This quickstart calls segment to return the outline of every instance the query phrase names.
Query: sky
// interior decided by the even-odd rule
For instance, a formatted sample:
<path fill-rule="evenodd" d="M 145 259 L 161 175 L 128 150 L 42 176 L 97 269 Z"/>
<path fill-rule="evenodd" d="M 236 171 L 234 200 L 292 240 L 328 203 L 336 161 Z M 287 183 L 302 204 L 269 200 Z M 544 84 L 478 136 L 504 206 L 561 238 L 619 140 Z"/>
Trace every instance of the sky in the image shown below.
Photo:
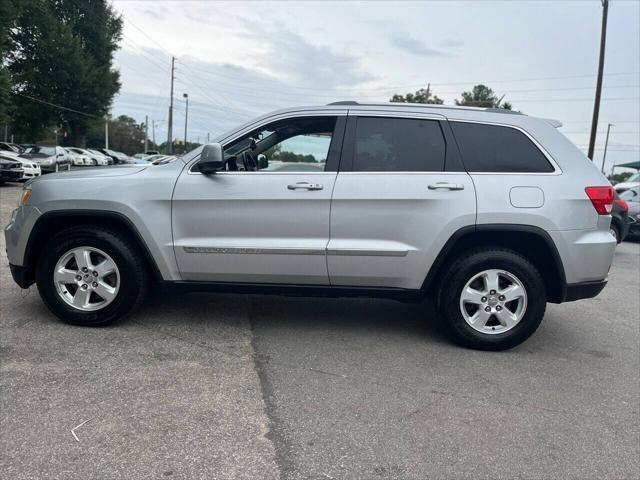
<path fill-rule="evenodd" d="M 129 115 L 141 122 L 147 115 L 156 125 L 156 141 L 166 140 L 170 81 L 171 57 L 175 56 L 174 138 L 184 138 L 185 103 L 183 93 L 189 94 L 188 140 L 201 142 L 261 114 L 283 107 L 323 104 L 340 100 L 368 102 L 388 101 L 394 93 L 405 94 L 430 85 L 433 92 L 449 104 L 474 85 L 483 82 L 525 114 L 561 120 L 561 131 L 586 153 L 588 143 L 597 71 L 602 8 L 600 1 L 477 1 L 367 2 L 217 2 L 211 1 L 113 0 L 113 7 L 124 19 L 123 41 L 114 62 L 121 75 L 122 88 L 113 103 L 112 115 Z M 640 159 L 640 0 L 610 0 L 603 91 L 596 147 L 596 163 L 602 162 L 607 124 L 612 123 L 605 167 Z"/>

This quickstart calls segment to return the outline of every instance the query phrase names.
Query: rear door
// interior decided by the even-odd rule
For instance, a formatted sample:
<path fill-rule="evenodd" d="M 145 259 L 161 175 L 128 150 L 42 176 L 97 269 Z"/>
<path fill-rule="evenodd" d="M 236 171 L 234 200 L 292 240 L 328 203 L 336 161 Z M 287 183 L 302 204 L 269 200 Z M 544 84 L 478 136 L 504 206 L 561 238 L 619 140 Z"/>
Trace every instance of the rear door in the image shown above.
<path fill-rule="evenodd" d="M 431 265 L 444 244 L 457 229 L 475 224 L 476 202 L 473 182 L 462 166 L 457 148 L 444 117 L 433 115 L 350 110 L 339 173 L 334 188 L 331 211 L 331 233 L 327 251 L 327 261 L 331 285 L 416 289 L 421 287 Z"/>
<path fill-rule="evenodd" d="M 223 145 L 228 171 L 205 175 L 187 168 L 177 180 L 172 205 L 172 222 L 176 260 L 183 280 L 227 282 L 305 284 L 328 285 L 326 247 L 329 237 L 330 204 L 346 120 L 344 115 L 299 117 L 267 122 L 253 131 Z"/>

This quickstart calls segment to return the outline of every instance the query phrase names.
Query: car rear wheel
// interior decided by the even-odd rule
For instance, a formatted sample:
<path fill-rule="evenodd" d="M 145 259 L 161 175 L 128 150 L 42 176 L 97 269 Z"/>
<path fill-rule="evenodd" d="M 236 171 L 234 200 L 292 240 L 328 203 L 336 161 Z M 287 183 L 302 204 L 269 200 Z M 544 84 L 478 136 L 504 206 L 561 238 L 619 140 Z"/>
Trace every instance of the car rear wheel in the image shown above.
<path fill-rule="evenodd" d="M 484 350 L 502 350 L 514 347 L 524 341 L 535 332 L 542 320 L 546 306 L 546 292 L 542 278 L 533 264 L 516 252 L 495 248 L 484 248 L 467 252 L 452 263 L 442 277 L 438 299 L 439 311 L 446 328 L 455 342 L 467 347 Z"/>
<path fill-rule="evenodd" d="M 133 312 L 142 302 L 147 291 L 148 279 L 146 266 L 134 243 L 127 236 L 118 232 L 90 226 L 67 229 L 52 238 L 39 262 L 36 272 L 36 280 L 39 292 L 45 303 L 59 318 L 68 323 L 86 326 L 103 326 L 113 322 Z"/>
<path fill-rule="evenodd" d="M 615 239 L 618 244 L 621 242 L 620 237 L 620 232 L 617 226 L 612 223 L 610 226 L 610 232 L 611 234 Z"/>

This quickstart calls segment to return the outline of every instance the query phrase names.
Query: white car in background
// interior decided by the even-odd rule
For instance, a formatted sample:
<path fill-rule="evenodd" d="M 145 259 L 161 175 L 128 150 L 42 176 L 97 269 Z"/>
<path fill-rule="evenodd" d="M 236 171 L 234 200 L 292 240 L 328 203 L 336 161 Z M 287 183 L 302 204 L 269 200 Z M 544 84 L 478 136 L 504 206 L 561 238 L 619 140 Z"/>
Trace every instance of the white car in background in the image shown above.
<path fill-rule="evenodd" d="M 22 180 L 26 180 L 37 177 L 41 176 L 42 172 L 39 164 L 31 160 L 23 158 L 18 156 L 14 159 L 21 163 L 24 171 L 23 175 Z"/>
<path fill-rule="evenodd" d="M 618 194 L 620 194 L 632 188 L 640 186 L 640 171 L 630 177 L 624 182 L 619 183 L 614 186 L 614 188 Z"/>
<path fill-rule="evenodd" d="M 86 149 L 86 151 L 90 154 L 91 158 L 95 159 L 98 163 L 98 165 L 113 165 L 113 159 L 110 157 L 96 150 L 92 149 Z"/>
<path fill-rule="evenodd" d="M 82 149 L 74 147 L 65 147 L 65 149 L 71 159 L 72 165 L 77 166 L 90 166 L 94 164 L 93 161 Z"/>

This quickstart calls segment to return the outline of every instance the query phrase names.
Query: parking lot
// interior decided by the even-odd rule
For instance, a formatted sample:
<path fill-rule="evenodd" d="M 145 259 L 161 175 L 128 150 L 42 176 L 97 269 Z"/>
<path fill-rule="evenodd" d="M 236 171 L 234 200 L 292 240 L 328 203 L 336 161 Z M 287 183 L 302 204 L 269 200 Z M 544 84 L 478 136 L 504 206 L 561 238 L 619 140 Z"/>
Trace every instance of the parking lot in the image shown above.
<path fill-rule="evenodd" d="M 513 350 L 498 353 L 467 350 L 453 345 L 441 333 L 431 306 L 365 299 L 319 299 L 191 293 L 173 297 L 154 295 L 135 316 L 113 327 L 98 329 L 65 326 L 42 305 L 35 286 L 23 291 L 12 282 L 4 253 L 0 269 L 0 357 L 1 471 L 5 478 L 240 478 L 281 479 L 398 478 L 639 478 L 640 468 L 640 242 L 625 242 L 618 247 L 607 288 L 595 299 L 561 305 L 549 305 L 544 323 L 532 338 Z M 0 186 L 0 223 L 5 226 L 20 194 L 18 184 Z"/>

